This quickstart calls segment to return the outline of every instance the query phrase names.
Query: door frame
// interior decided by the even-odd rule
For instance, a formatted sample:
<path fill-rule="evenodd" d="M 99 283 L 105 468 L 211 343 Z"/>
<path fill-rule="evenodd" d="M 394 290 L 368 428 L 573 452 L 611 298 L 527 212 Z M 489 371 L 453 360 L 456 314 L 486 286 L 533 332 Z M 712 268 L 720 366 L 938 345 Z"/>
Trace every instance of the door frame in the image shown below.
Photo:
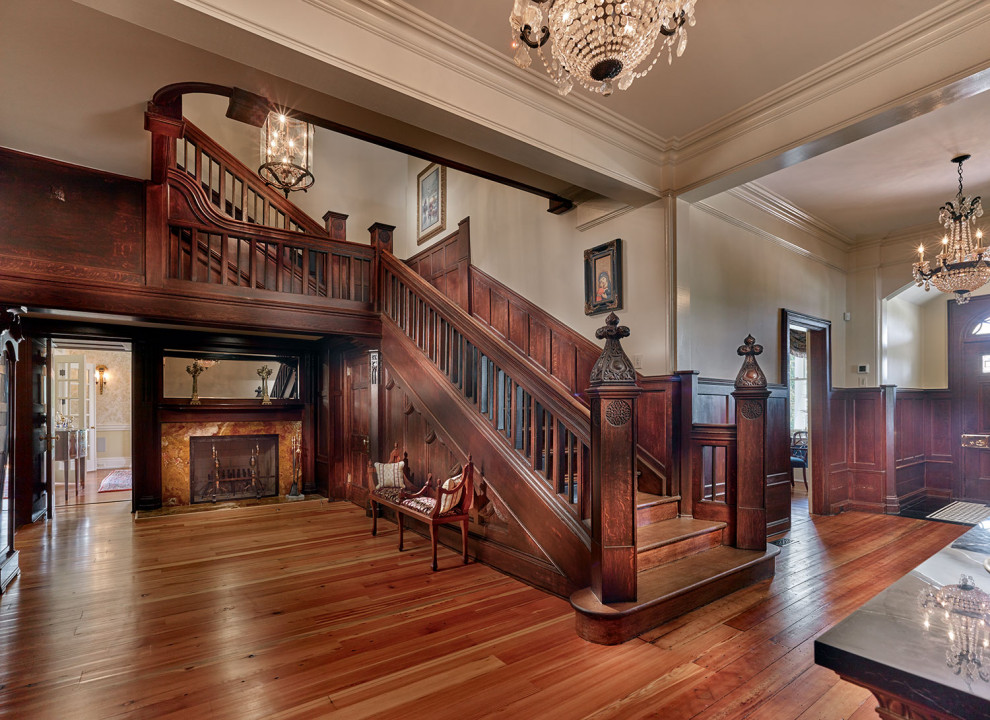
<path fill-rule="evenodd" d="M 789 328 L 792 323 L 808 328 L 808 353 L 809 369 L 808 386 L 809 408 L 809 465 L 812 476 L 809 510 L 811 514 L 826 515 L 829 507 L 827 490 L 828 464 L 827 456 L 829 419 L 829 400 L 832 387 L 831 358 L 831 321 L 782 308 L 780 323 L 780 381 L 788 390 L 787 405 L 788 429 L 790 414 L 789 379 L 789 365 L 790 343 Z"/>
<path fill-rule="evenodd" d="M 965 364 L 968 348 L 974 342 L 986 342 L 987 336 L 974 337 L 969 333 L 976 323 L 990 316 L 990 296 L 974 296 L 965 304 L 961 305 L 951 301 L 946 302 L 947 312 L 947 350 L 948 382 L 951 400 L 951 422 L 953 442 L 953 467 L 950 492 L 953 499 L 966 499 L 966 483 L 964 453 L 960 440 L 968 414 L 976 410 L 975 402 L 966 397 Z"/>

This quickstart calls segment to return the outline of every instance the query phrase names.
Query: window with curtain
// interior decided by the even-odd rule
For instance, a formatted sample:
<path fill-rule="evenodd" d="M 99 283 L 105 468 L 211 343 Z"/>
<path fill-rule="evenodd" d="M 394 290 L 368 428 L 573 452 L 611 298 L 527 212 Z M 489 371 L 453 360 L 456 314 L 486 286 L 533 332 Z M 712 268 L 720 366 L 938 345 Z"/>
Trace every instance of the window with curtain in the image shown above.
<path fill-rule="evenodd" d="M 790 418 L 791 432 L 808 430 L 808 373 L 807 350 L 807 333 L 804 329 L 789 328 L 789 385 L 791 418 Z"/>

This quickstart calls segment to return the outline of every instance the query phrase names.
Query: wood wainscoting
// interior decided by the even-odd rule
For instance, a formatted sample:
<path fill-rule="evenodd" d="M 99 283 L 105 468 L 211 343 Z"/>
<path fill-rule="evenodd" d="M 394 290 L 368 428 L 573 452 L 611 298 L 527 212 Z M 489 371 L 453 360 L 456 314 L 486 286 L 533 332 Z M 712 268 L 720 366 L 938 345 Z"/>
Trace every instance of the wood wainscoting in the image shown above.
<path fill-rule="evenodd" d="M 827 501 L 831 513 L 850 509 L 893 514 L 926 497 L 960 497 L 954 489 L 955 453 L 952 395 L 948 390 L 901 390 L 892 385 L 876 388 L 834 389 L 830 395 Z"/>

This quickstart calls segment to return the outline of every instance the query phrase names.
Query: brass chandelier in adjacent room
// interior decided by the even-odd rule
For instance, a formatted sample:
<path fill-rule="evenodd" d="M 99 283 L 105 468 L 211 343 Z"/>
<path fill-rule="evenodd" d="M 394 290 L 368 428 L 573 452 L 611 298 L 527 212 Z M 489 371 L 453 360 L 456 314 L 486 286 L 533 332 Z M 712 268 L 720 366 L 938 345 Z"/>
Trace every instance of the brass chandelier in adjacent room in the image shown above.
<path fill-rule="evenodd" d="M 283 191 L 287 199 L 290 191 L 301 190 L 305 192 L 315 181 L 312 171 L 313 159 L 313 125 L 291 117 L 282 112 L 271 111 L 261 129 L 261 145 L 260 150 L 261 164 L 257 172 L 264 182 L 271 187 Z"/>
<path fill-rule="evenodd" d="M 530 49 L 535 49 L 562 96 L 569 93 L 575 81 L 591 92 L 610 95 L 616 86 L 624 91 L 634 80 L 647 74 L 666 50 L 668 62 L 683 53 L 687 42 L 686 26 L 694 26 L 694 0 L 515 0 L 510 22 L 517 66 L 527 68 L 531 63 Z M 549 53 L 543 50 L 549 44 Z"/>
<path fill-rule="evenodd" d="M 987 263 L 987 249 L 982 246 L 982 231 L 978 229 L 973 232 L 976 221 L 983 213 L 980 196 L 968 198 L 963 195 L 963 163 L 971 157 L 967 154 L 954 157 L 951 161 L 958 165 L 958 192 L 954 201 L 947 202 L 940 208 L 939 221 L 948 231 L 941 241 L 941 245 L 933 263 L 926 260 L 924 244 L 918 246 L 919 260 L 913 264 L 913 276 L 918 286 L 923 286 L 927 292 L 932 284 L 942 292 L 955 294 L 957 303 L 964 304 L 968 302 L 971 293 L 990 281 L 990 267 Z"/>

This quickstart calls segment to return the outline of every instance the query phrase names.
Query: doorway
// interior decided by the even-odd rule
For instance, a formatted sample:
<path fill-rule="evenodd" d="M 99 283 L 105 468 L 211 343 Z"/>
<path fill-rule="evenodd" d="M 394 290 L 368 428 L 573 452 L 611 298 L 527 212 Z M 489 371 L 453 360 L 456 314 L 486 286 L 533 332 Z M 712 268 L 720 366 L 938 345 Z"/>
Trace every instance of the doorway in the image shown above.
<path fill-rule="evenodd" d="M 783 309 L 781 313 L 781 344 L 780 381 L 788 387 L 789 436 L 792 479 L 792 517 L 806 517 L 810 513 L 825 514 L 826 502 L 825 493 L 826 459 L 825 455 L 828 408 L 828 394 L 831 386 L 830 321 Z"/>
<path fill-rule="evenodd" d="M 51 390 L 50 435 L 53 439 L 52 473 L 49 482 L 53 509 L 93 503 L 128 502 L 132 501 L 131 344 L 124 341 L 55 336 L 51 340 Z"/>
<path fill-rule="evenodd" d="M 788 382 L 790 455 L 791 471 L 791 495 L 792 515 L 807 515 L 809 511 L 811 472 L 809 461 L 809 380 L 807 348 L 808 336 L 808 328 L 797 324 L 789 324 L 788 329 L 789 339 L 788 358 L 789 367 Z"/>

